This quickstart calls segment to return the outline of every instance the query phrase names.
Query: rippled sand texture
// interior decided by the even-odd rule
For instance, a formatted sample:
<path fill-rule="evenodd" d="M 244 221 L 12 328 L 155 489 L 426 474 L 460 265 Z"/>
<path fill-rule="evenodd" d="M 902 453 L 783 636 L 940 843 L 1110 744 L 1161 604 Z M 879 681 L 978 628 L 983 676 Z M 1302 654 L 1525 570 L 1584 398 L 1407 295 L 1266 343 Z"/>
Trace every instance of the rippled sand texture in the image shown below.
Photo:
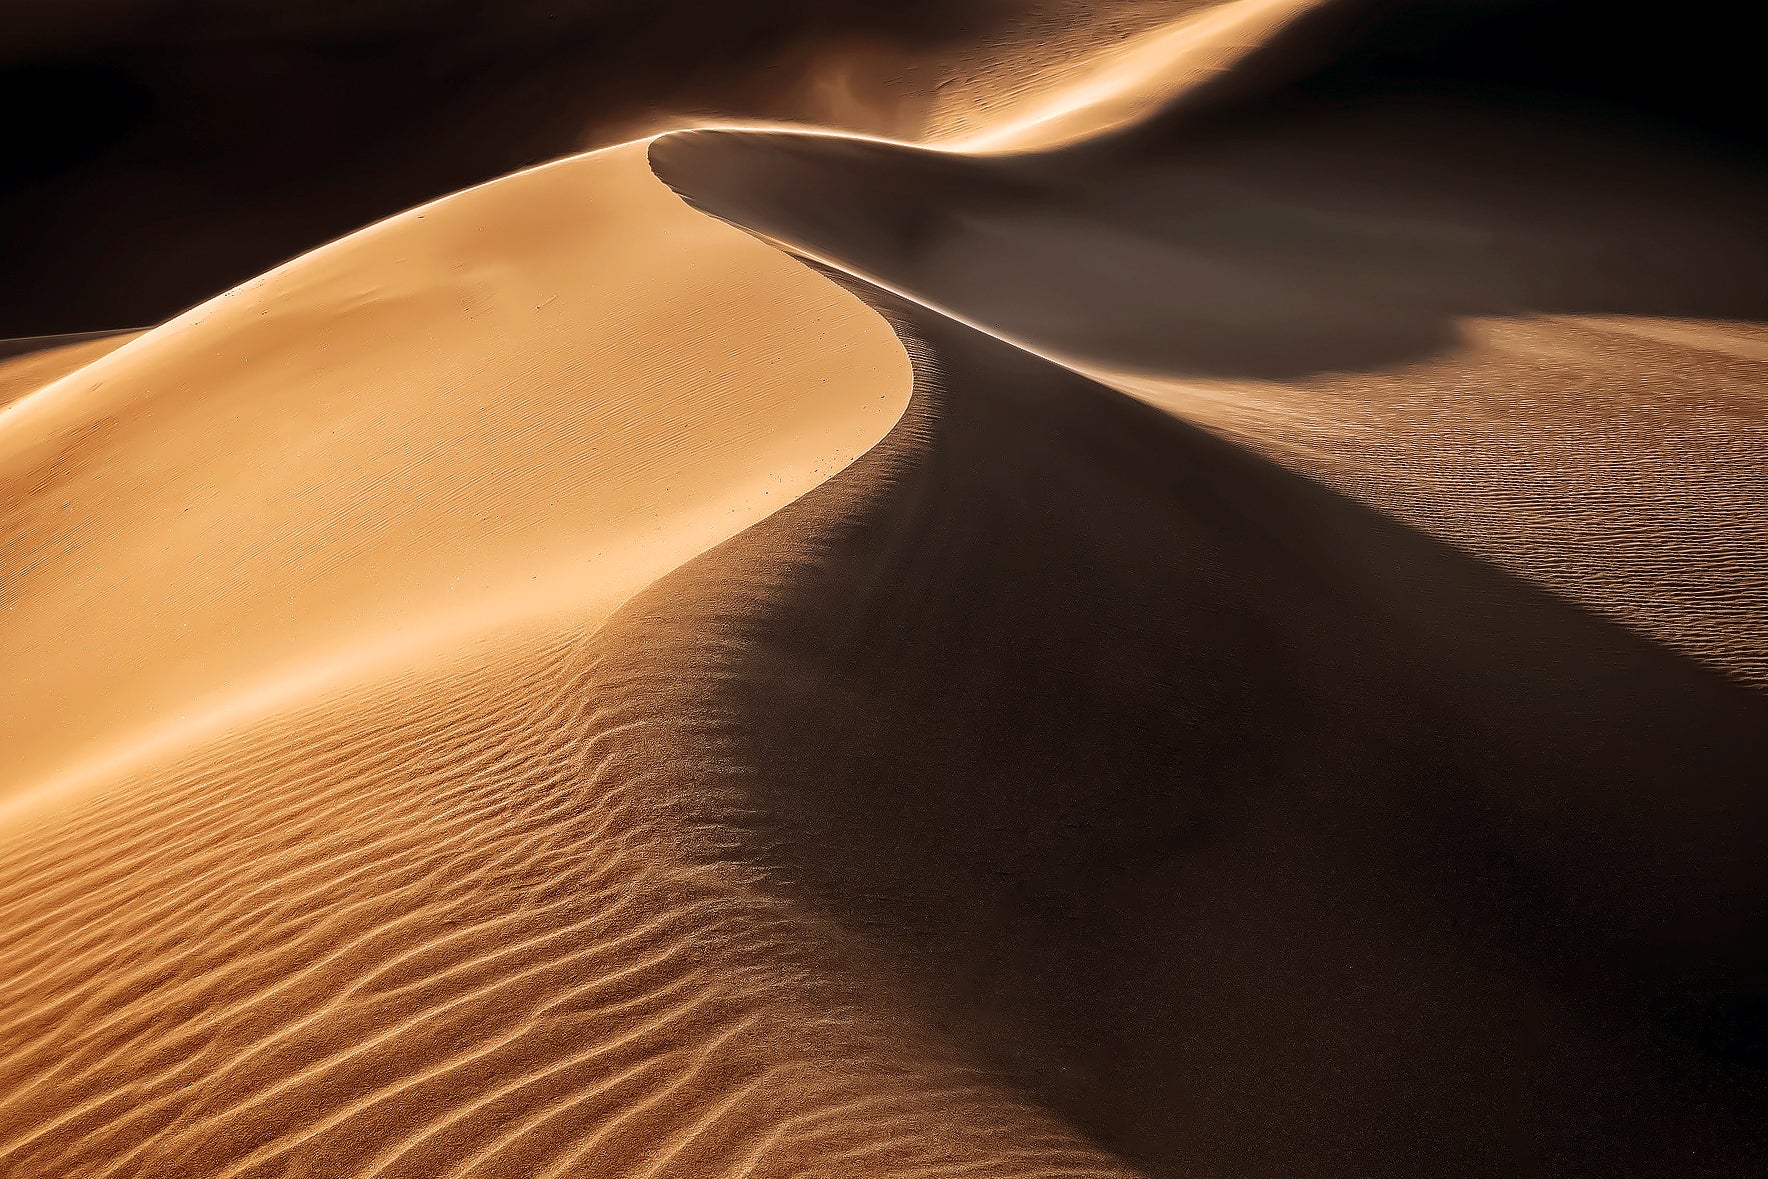
<path fill-rule="evenodd" d="M 192 757 L 69 817 L 8 841 L 4 1155 L 10 1175 L 780 1175 L 832 1169 L 851 1174 L 1111 1175 L 1125 1173 L 1043 1112 L 1005 1094 L 877 988 L 849 982 L 825 931 L 720 850 L 730 839 L 694 820 L 681 755 L 632 735 L 649 724 L 630 674 L 586 636 L 482 653 L 471 672 L 401 680 L 297 710 L 214 753 Z"/>
<path fill-rule="evenodd" d="M 143 334 L 50 342 L 0 361 L 0 1171 L 5 1176 L 1300 1176 L 1754 1174 L 1766 1158 L 1768 706 L 1768 348 L 1759 172 L 1665 140 L 1417 103 L 1253 103 L 1357 32 L 1347 3 L 1114 5 L 1096 25 L 1061 6 L 968 54 L 975 74 L 876 88 L 891 60 L 837 47 L 799 114 L 774 125 L 662 116 L 655 134 L 470 187 L 321 247 Z"/>

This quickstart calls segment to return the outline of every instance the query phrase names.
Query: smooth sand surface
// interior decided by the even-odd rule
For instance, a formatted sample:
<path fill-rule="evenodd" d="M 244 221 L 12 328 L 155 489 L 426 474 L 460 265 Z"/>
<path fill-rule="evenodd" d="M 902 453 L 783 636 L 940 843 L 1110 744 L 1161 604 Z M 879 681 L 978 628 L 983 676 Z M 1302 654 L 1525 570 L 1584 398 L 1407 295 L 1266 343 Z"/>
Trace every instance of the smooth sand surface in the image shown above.
<path fill-rule="evenodd" d="M 9 489 L 4 537 L 11 567 L 0 652 L 11 668 L 0 707 L 0 737 L 9 749 L 0 800 L 106 774 L 272 707 L 279 698 L 400 660 L 421 662 L 444 644 L 552 610 L 591 623 L 640 586 L 818 482 L 869 447 L 892 423 L 908 396 L 908 361 L 877 316 L 788 258 L 682 206 L 648 171 L 642 144 L 565 161 L 460 194 L 365 230 L 220 297 L 10 406 L 0 417 L 0 470 Z"/>
<path fill-rule="evenodd" d="M 1735 159 L 1505 109 L 1282 96 L 1361 29 L 1358 4 L 1117 5 L 1094 25 L 1058 3 L 1039 38 L 945 48 L 976 71 L 876 87 L 901 51 L 840 48 L 780 128 L 736 129 L 752 112 L 659 115 L 654 134 L 464 189 L 323 246 L 148 331 L 0 360 L 0 1174 L 24 1176 L 1303 1176 L 1751 1174 L 1768 1154 L 1761 1013 L 1768 1004 L 1765 541 L 1762 177 Z"/>
<path fill-rule="evenodd" d="M 21 397 L 61 378 L 113 351 L 139 333 L 100 333 L 94 336 L 78 334 L 72 337 L 42 337 L 0 341 L 0 409 Z"/>

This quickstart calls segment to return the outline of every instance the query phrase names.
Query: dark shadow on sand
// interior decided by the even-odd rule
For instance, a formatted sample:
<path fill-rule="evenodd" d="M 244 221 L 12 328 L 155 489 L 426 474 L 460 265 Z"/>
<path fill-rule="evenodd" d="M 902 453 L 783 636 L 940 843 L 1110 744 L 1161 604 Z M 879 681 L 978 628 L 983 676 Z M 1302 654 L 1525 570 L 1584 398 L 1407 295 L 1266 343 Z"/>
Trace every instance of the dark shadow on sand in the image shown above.
<path fill-rule="evenodd" d="M 1528 109 L 1417 102 L 1391 97 L 1262 110 L 1157 146 L 1139 135 L 1029 156 L 979 158 L 830 138 L 722 131 L 668 137 L 652 147 L 653 167 L 687 199 L 717 216 L 782 240 L 1040 349 L 1117 368 L 1172 375 L 1277 379 L 1390 366 L 1435 354 L 1457 340 L 1457 319 L 1485 315 L 1589 314 L 1757 321 L 1768 319 L 1767 173 L 1731 157 L 1589 121 L 1536 119 Z"/>
<path fill-rule="evenodd" d="M 1735 1175 L 1760 1161 L 1768 885 L 1767 703 L 1711 672 L 1208 434 L 975 332 L 862 288 L 905 329 L 922 386 L 894 435 L 838 479 L 694 564 L 626 611 L 650 656 L 668 666 L 673 643 L 726 666 L 684 688 L 726 730 L 705 739 L 738 749 L 758 849 L 822 909 L 881 949 L 954 1036 L 1152 1175 Z M 680 607 L 696 583 L 715 606 L 718 655 L 707 655 L 708 620 Z"/>

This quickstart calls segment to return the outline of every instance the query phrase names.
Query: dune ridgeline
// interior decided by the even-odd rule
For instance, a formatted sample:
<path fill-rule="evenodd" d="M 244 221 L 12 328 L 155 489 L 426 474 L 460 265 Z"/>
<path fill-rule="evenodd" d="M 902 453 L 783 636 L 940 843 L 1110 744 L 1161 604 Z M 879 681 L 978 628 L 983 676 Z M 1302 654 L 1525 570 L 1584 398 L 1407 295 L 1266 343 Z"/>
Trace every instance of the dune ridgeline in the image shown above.
<path fill-rule="evenodd" d="M 426 124 L 356 197 L 343 169 L 246 218 L 121 247 L 114 273 L 70 253 L 0 353 L 0 1175 L 17 1176 L 1075 1177 L 1758 1174 L 1768 1155 L 1768 290 L 1768 180 L 1719 80 L 1700 90 L 1638 81 L 1652 36 L 1589 28 L 1587 6 L 1226 1 L 928 8 L 909 33 L 834 20 L 621 106 L 617 73 L 522 137 L 505 121 L 573 75 L 567 54 L 452 127 Z M 314 248 L 166 319 L 153 303 L 291 243 Z M 92 157 L 106 194 L 154 169 Z M 1573 52 L 1586 36 L 1617 45 L 1611 74 Z M 337 218 L 392 213 L 321 245 Z M 106 35 L 149 27 L 113 5 Z M 628 72 L 669 56 L 654 35 Z"/>

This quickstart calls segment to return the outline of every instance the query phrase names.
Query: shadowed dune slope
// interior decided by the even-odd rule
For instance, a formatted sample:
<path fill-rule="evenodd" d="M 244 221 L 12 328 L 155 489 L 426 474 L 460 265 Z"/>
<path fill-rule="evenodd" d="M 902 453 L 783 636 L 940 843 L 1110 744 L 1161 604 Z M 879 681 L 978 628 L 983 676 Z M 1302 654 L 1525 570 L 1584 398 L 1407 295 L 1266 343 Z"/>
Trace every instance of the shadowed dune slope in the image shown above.
<path fill-rule="evenodd" d="M 1239 441 L 1760 687 L 1768 682 L 1768 302 L 1760 277 L 1768 268 L 1768 172 L 1730 157 L 1589 122 L 1538 121 L 1515 111 L 1373 99 L 1253 112 L 1229 127 L 1164 141 L 1137 134 L 1054 152 L 988 159 L 826 138 L 711 131 L 660 139 L 651 150 L 658 172 L 696 206 L 954 314 Z"/>
<path fill-rule="evenodd" d="M 632 659 L 684 666 L 645 707 L 679 749 L 718 755 L 704 771 L 751 821 L 754 854 L 841 925 L 862 931 L 955 1035 L 1149 1174 L 1732 1174 L 1762 1157 L 1760 1054 L 1768 810 L 1755 781 L 1768 747 L 1768 706 L 1727 680 L 1214 437 L 980 334 L 908 309 L 925 341 L 917 405 L 885 445 L 834 481 L 661 583 L 617 616 L 607 641 Z"/>

